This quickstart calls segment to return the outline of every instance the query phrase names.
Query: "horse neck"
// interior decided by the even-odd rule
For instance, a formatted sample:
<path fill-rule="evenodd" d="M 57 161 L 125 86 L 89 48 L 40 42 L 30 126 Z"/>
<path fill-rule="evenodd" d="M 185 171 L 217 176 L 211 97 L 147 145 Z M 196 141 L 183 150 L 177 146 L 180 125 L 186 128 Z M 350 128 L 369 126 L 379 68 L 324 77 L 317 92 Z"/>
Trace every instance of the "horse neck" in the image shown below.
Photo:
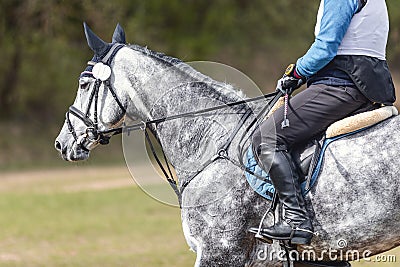
<path fill-rule="evenodd" d="M 220 147 L 227 141 L 232 129 L 238 122 L 237 115 L 221 115 L 227 110 L 211 113 L 213 114 L 186 117 L 164 122 L 154 127 L 153 129 L 161 144 L 168 158 L 180 175 L 188 176 L 194 173 L 211 158 L 216 155 Z M 154 118 L 160 118 L 166 116 L 188 113 L 223 104 L 238 100 L 228 95 L 226 91 L 217 90 L 213 84 L 203 83 L 193 83 L 190 85 L 179 86 L 171 90 L 152 108 Z"/>
<path fill-rule="evenodd" d="M 236 101 L 243 99 L 244 95 L 227 84 L 217 82 L 193 69 L 188 65 L 177 60 L 157 54 L 153 54 L 149 51 L 140 53 L 135 60 L 140 69 L 135 72 L 135 76 L 141 86 L 138 90 L 136 98 L 131 98 L 135 107 L 138 95 L 144 110 L 142 120 L 154 119 L 201 110 L 207 108 Z M 192 173 L 198 170 L 200 164 L 216 154 L 217 148 L 225 142 L 231 131 L 240 118 L 236 114 L 238 110 L 231 112 L 227 109 L 215 112 L 211 115 L 181 118 L 153 125 L 152 130 L 160 142 L 168 158 L 178 173 Z"/>

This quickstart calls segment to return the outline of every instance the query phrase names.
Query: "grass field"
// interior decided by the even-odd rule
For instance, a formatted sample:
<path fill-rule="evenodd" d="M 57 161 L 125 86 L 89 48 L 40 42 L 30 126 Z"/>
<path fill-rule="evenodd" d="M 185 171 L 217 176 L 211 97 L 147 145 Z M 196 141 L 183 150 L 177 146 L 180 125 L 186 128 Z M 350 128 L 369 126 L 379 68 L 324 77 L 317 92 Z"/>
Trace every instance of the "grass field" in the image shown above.
<path fill-rule="evenodd" d="M 52 171 L 42 172 L 38 171 L 6 174 L 0 174 L 0 266 L 151 266 L 193 266 L 195 255 L 188 248 L 182 234 L 180 220 L 179 209 L 166 206 L 153 200 L 135 186 L 126 169 L 127 168 L 101 168 L 97 170 L 82 168 L 82 172 L 75 170 L 63 172 Z"/>
<path fill-rule="evenodd" d="M 0 267 L 23 266 L 62 266 L 87 267 L 94 266 L 109 267 L 122 266 L 126 267 L 167 266 L 193 266 L 195 255 L 189 251 L 182 233 L 180 221 L 179 209 L 167 206 L 153 200 L 135 186 L 133 181 L 125 167 L 109 167 L 97 168 L 82 166 L 60 170 L 11 172 L 12 173 L 0 173 Z M 391 267 L 398 266 L 398 263 L 360 262 L 352 266 L 378 266 Z M 400 254 L 398 250 L 385 253 L 388 255 L 397 255 L 397 261 L 400 261 Z"/>

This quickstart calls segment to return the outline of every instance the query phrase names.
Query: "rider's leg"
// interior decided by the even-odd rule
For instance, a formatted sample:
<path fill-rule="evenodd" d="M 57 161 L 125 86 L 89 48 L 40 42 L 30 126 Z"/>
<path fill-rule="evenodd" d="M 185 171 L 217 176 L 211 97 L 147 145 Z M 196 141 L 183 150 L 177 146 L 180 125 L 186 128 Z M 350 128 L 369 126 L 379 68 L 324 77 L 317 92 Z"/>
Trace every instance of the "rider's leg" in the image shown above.
<path fill-rule="evenodd" d="M 312 224 L 305 207 L 304 200 L 300 188 L 299 180 L 295 166 L 288 151 L 293 146 L 308 140 L 325 129 L 332 123 L 349 115 L 359 109 L 371 104 L 356 88 L 335 87 L 323 85 L 313 85 L 292 98 L 288 114 L 290 126 L 286 128 L 281 128 L 281 123 L 283 119 L 283 108 L 278 109 L 274 114 L 261 125 L 259 131 L 253 135 L 253 149 L 260 166 L 269 173 L 285 211 L 283 222 L 274 226 L 263 229 L 262 234 L 272 239 L 292 239 L 292 243 L 297 244 L 309 243 L 312 237 Z M 292 230 L 297 228 L 301 230 Z"/>
<path fill-rule="evenodd" d="M 284 146 L 278 142 L 276 149 L 271 148 L 270 144 L 266 143 L 259 144 L 255 155 L 261 167 L 266 170 L 264 163 L 269 164 L 269 173 L 273 184 L 284 207 L 284 220 L 276 225 L 262 229 L 261 234 L 265 237 L 272 239 L 286 240 L 291 239 L 292 244 L 309 244 L 313 235 L 313 228 L 311 220 L 307 212 L 301 190 L 298 173 L 290 154 Z"/>

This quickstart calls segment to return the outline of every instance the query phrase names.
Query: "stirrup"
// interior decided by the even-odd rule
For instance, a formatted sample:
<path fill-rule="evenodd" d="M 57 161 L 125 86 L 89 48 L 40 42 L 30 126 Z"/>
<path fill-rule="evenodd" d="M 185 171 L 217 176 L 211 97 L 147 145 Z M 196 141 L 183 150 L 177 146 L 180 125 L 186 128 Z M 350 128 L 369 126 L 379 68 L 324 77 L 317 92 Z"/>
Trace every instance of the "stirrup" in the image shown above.
<path fill-rule="evenodd" d="M 278 198 L 277 191 L 275 191 L 273 195 L 273 196 L 270 208 L 266 211 L 261 220 L 259 224 L 258 228 L 256 232 L 251 229 L 248 230 L 252 233 L 255 233 L 255 238 L 263 242 L 271 244 L 273 243 L 273 240 L 262 235 L 261 233 L 263 224 L 266 218 L 269 213 L 272 213 L 274 220 L 274 225 L 276 221 L 275 212 L 278 202 Z"/>

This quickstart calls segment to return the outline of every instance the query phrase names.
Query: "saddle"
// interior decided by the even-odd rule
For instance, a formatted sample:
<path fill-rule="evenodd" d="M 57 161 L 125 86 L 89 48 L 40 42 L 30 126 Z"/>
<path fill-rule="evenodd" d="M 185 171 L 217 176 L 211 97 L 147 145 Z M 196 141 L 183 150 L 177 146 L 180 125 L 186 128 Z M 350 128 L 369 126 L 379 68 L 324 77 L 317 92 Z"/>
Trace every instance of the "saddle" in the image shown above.
<path fill-rule="evenodd" d="M 291 152 L 293 158 L 297 166 L 301 181 L 303 195 L 307 194 L 316 182 L 322 165 L 324 154 L 329 144 L 344 137 L 349 136 L 362 131 L 368 129 L 389 118 L 398 115 L 397 109 L 393 106 L 385 106 L 380 108 L 364 112 L 351 116 L 345 118 L 334 123 L 327 128 L 326 132 L 308 143 L 294 148 Z M 248 182 L 253 190 L 265 198 L 272 200 L 273 195 L 275 190 L 267 172 L 266 174 L 258 165 L 254 157 L 251 146 L 247 150 L 244 161 L 247 171 L 245 174 Z M 283 101 L 278 101 L 267 116 L 267 117 L 281 105 Z"/>

